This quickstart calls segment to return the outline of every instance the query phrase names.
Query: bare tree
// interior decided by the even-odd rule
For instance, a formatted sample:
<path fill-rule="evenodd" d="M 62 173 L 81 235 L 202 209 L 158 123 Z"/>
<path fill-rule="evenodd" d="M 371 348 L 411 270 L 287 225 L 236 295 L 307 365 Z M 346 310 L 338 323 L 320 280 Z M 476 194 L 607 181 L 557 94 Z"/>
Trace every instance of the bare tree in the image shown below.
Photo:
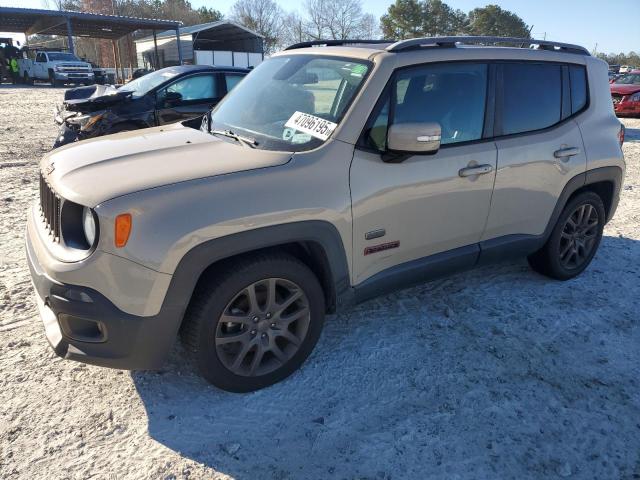
<path fill-rule="evenodd" d="M 283 30 L 279 47 L 283 47 L 297 43 L 312 40 L 313 38 L 307 33 L 307 23 L 296 11 L 286 14 L 283 23 Z"/>
<path fill-rule="evenodd" d="M 285 15 L 283 11 L 274 0 L 238 0 L 231 8 L 229 15 L 230 19 L 260 34 L 264 37 L 264 49 L 266 54 L 273 53 L 280 44 L 283 36 Z"/>
<path fill-rule="evenodd" d="M 378 18 L 373 15 L 369 13 L 365 13 L 362 18 L 360 25 L 360 38 L 365 39 L 377 39 L 381 37 Z"/>
<path fill-rule="evenodd" d="M 307 17 L 307 32 L 310 37 L 317 39 L 338 39 L 361 38 L 372 38 L 377 35 L 376 20 L 374 16 L 363 12 L 361 0 L 306 0 L 305 4 Z"/>
<path fill-rule="evenodd" d="M 329 22 L 327 13 L 329 0 L 305 0 L 305 7 L 307 18 L 305 24 L 305 26 L 307 33 L 312 39 L 317 40 L 325 38 L 328 38 L 327 27 L 328 22 Z"/>

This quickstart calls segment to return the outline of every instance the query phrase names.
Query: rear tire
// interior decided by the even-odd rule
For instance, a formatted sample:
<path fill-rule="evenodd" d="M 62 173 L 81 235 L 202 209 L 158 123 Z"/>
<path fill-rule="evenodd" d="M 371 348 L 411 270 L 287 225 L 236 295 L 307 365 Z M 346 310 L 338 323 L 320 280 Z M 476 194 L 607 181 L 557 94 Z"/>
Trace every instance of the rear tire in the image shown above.
<path fill-rule="evenodd" d="M 55 74 L 52 72 L 50 72 L 49 75 L 49 80 L 53 88 L 58 88 L 63 86 L 64 84 L 62 81 L 58 80 L 55 78 Z"/>
<path fill-rule="evenodd" d="M 322 287 L 314 274 L 307 266 L 291 255 L 279 253 L 249 257 L 230 264 L 226 268 L 201 280 L 187 311 L 181 333 L 186 348 L 193 356 L 202 375 L 216 387 L 233 392 L 249 392 L 269 386 L 283 380 L 299 368 L 312 351 L 320 336 L 324 320 L 325 305 Z"/>
<path fill-rule="evenodd" d="M 563 210 L 548 240 L 541 249 L 528 257 L 529 264 L 535 271 L 549 277 L 560 280 L 567 280 L 575 277 L 584 271 L 590 263 L 599 247 L 606 219 L 606 212 L 601 198 L 595 192 L 583 192 L 570 200 Z"/>

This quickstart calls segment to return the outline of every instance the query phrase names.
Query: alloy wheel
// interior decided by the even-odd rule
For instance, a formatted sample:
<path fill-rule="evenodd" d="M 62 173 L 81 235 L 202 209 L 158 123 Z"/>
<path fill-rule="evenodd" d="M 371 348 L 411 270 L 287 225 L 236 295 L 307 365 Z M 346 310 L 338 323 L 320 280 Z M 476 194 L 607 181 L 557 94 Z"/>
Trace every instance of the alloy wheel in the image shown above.
<path fill-rule="evenodd" d="M 562 231 L 560 240 L 559 253 L 560 262 L 566 269 L 576 269 L 581 267 L 590 257 L 597 242 L 599 226 L 599 217 L 596 208 L 587 202 L 578 206 L 568 218 Z"/>
<path fill-rule="evenodd" d="M 295 355 L 305 338 L 310 325 L 310 311 L 308 298 L 302 289 L 295 283 L 281 278 L 268 278 L 251 284 L 238 293 L 227 305 L 218 321 L 215 336 L 215 346 L 218 357 L 226 368 L 238 376 L 258 376 L 270 373 L 284 365 Z"/>

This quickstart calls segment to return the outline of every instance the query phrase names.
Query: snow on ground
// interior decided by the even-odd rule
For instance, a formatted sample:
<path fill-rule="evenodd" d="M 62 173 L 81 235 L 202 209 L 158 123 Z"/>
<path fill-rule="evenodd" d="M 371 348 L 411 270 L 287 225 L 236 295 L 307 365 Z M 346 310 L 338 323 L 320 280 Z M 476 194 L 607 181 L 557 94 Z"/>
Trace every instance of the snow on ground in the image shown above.
<path fill-rule="evenodd" d="M 186 362 L 178 345 L 162 371 L 134 373 L 97 368 L 56 358 L 48 345 L 35 307 L 23 250 L 24 213 L 37 194 L 37 161 L 53 142 L 52 105 L 61 100 L 62 90 L 46 88 L 0 89 L 0 479 L 196 479 L 205 478 L 270 479 L 445 479 L 640 478 L 640 151 L 640 120 L 627 120 L 627 142 L 624 147 L 628 168 L 621 204 L 592 265 L 580 278 L 561 284 L 531 272 L 524 261 L 491 266 L 380 298 L 328 319 L 321 341 L 303 369 L 281 384 L 252 394 L 240 395 L 218 391 L 200 379 Z"/>

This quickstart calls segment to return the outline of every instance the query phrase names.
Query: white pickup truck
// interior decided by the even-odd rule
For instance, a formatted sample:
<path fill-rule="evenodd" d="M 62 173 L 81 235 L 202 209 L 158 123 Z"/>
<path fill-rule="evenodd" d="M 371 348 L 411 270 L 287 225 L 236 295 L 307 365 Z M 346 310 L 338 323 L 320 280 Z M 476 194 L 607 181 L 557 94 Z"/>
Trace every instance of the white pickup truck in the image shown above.
<path fill-rule="evenodd" d="M 65 52 L 41 51 L 35 53 L 35 58 L 24 58 L 18 60 L 19 70 L 20 77 L 27 83 L 31 83 L 35 81 L 45 81 L 50 83 L 55 87 L 67 84 L 81 84 L 90 85 L 95 83 L 94 73 L 90 63 L 79 60 L 75 55 Z"/>

